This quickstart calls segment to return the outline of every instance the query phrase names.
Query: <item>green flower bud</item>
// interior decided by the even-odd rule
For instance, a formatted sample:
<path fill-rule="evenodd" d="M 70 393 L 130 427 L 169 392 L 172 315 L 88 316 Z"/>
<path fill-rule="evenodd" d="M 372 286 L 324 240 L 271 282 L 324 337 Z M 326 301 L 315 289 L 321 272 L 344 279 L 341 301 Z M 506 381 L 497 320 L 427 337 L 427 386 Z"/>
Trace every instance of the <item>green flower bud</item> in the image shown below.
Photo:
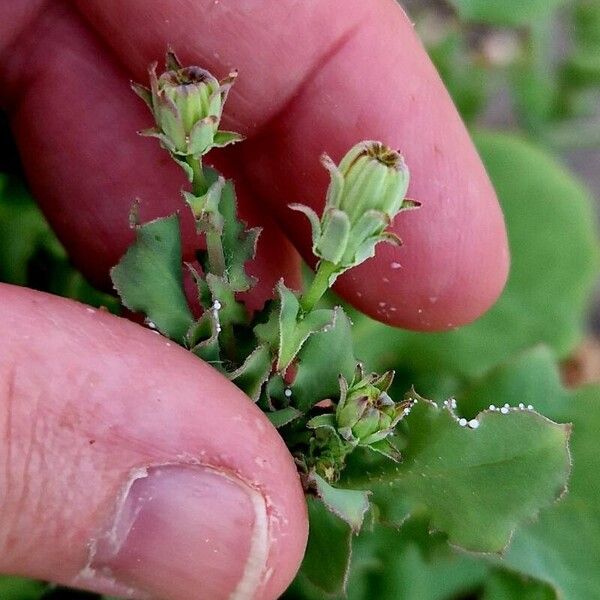
<path fill-rule="evenodd" d="M 166 63 L 167 70 L 157 77 L 155 64 L 149 69 L 150 81 L 150 89 L 133 83 L 133 89 L 148 105 L 154 116 L 156 127 L 141 133 L 159 138 L 163 146 L 175 156 L 182 157 L 190 156 L 199 157 L 205 154 L 213 147 L 221 147 L 243 139 L 239 134 L 218 130 L 224 103 L 237 74 L 233 73 L 226 79 L 219 81 L 207 71 L 197 66 L 182 67 L 174 53 L 168 52 Z"/>
<path fill-rule="evenodd" d="M 419 203 L 405 198 L 409 182 L 409 172 L 402 156 L 382 143 L 375 141 L 365 141 L 356 145 L 347 153 L 338 166 L 325 154 L 322 158 L 323 165 L 330 172 L 331 180 L 327 193 L 325 209 L 321 218 L 308 206 L 293 204 L 291 208 L 302 212 L 308 217 L 312 227 L 313 253 L 328 265 L 327 269 L 330 276 L 327 283 L 331 285 L 342 272 L 363 262 L 374 255 L 376 245 L 382 241 L 398 244 L 400 240 L 386 229 L 400 211 L 418 207 Z"/>
<path fill-rule="evenodd" d="M 327 208 L 334 207 L 346 213 L 352 226 L 358 223 L 367 211 L 373 210 L 385 215 L 389 223 L 401 209 L 409 183 L 409 171 L 401 154 L 376 141 L 364 141 L 354 146 L 344 157 L 337 168 L 327 156 L 323 157 L 324 164 L 331 174 L 332 180 L 329 187 L 327 198 Z"/>
<path fill-rule="evenodd" d="M 358 382 L 353 382 L 349 389 L 343 381 L 340 401 L 336 410 L 336 423 L 339 434 L 346 440 L 356 445 L 367 446 L 383 439 L 390 434 L 407 409 L 406 403 L 395 403 L 386 392 L 393 380 L 393 372 L 389 372 L 380 377 L 374 374 L 365 377 L 359 372 Z"/>

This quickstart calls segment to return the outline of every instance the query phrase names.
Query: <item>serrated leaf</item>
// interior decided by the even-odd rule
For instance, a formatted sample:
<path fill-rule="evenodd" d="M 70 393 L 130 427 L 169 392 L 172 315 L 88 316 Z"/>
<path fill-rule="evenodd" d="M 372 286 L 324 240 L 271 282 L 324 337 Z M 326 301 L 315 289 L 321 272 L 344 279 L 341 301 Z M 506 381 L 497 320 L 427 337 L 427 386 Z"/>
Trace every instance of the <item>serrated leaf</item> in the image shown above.
<path fill-rule="evenodd" d="M 244 305 L 236 300 L 235 296 L 235 292 L 230 283 L 226 278 L 217 276 L 209 272 L 206 276 L 206 282 L 211 293 L 213 303 L 218 301 L 220 308 L 215 311 L 218 316 L 218 320 L 222 325 L 233 324 L 244 324 L 248 319 L 248 314 Z"/>
<path fill-rule="evenodd" d="M 119 262 L 111 271 L 112 281 L 124 305 L 132 311 L 144 313 L 163 334 L 178 342 L 183 342 L 193 320 L 183 289 L 182 263 L 179 219 L 177 215 L 158 219 L 136 227 L 136 240 Z"/>
<path fill-rule="evenodd" d="M 247 291 L 254 283 L 254 279 L 245 273 L 245 263 L 254 258 L 257 243 L 261 228 L 246 229 L 244 224 L 239 220 L 237 214 L 235 190 L 231 181 L 226 181 L 222 191 L 219 208 L 223 218 L 223 228 L 222 241 L 226 267 L 226 275 L 233 289 L 237 292 Z"/>
<path fill-rule="evenodd" d="M 536 20 L 547 18 L 555 9 L 566 2 L 563 0 L 450 0 L 457 10 L 460 17 L 465 20 L 486 23 L 493 25 L 508 26 L 516 26 L 529 24 Z"/>
<path fill-rule="evenodd" d="M 295 294 L 285 286 L 282 281 L 278 283 L 277 290 L 279 296 L 278 315 L 279 324 L 277 354 L 277 363 L 276 367 L 279 372 L 285 371 L 310 336 L 331 326 L 335 317 L 334 311 L 329 309 L 317 309 L 305 315 L 302 314 L 299 302 Z M 272 331 L 273 324 L 271 320 L 269 331 Z"/>
<path fill-rule="evenodd" d="M 300 571 L 301 575 L 306 578 L 314 585 L 327 594 L 342 594 L 345 589 L 351 555 L 352 531 L 349 525 L 328 510 L 319 499 L 308 497 L 307 501 L 310 527 L 307 547 Z"/>
<path fill-rule="evenodd" d="M 369 491 L 339 488 L 331 485 L 316 473 L 311 473 L 309 477 L 310 482 L 314 487 L 316 495 L 330 511 L 348 524 L 354 533 L 358 533 L 361 528 L 365 514 L 369 508 Z"/>
<path fill-rule="evenodd" d="M 353 354 L 353 349 L 351 333 L 351 323 L 342 308 L 336 307 L 334 322 L 332 329 L 313 334 L 303 346 L 297 358 L 297 372 L 291 387 L 295 405 L 304 412 L 321 400 L 329 398 L 337 398 L 339 394 L 339 375 L 351 381 L 357 362 Z"/>
<path fill-rule="evenodd" d="M 289 406 L 282 409 L 271 412 L 266 412 L 267 417 L 275 428 L 280 428 L 290 423 L 297 418 L 303 414 L 293 407 Z"/>
<path fill-rule="evenodd" d="M 490 399 L 492 394 L 500 394 L 507 403 L 515 405 L 527 398 L 539 410 L 556 420 L 572 422 L 573 428 L 570 444 L 573 467 L 567 495 L 560 502 L 541 513 L 536 521 L 520 527 L 516 532 L 506 554 L 498 564 L 522 574 L 534 577 L 551 585 L 562 600 L 577 600 L 596 597 L 600 588 L 600 490 L 598 470 L 598 432 L 600 428 L 600 386 L 595 386 L 571 393 L 561 386 L 558 371 L 551 352 L 543 348 L 536 348 L 492 373 L 469 391 L 459 402 L 468 410 L 475 410 Z M 514 380 L 520 380 L 522 385 L 517 387 Z"/>
<path fill-rule="evenodd" d="M 222 370 L 221 366 L 220 347 L 218 335 L 220 331 L 220 327 L 215 315 L 212 311 L 206 310 L 197 322 L 193 323 L 186 335 L 186 345 L 190 351 L 203 360 L 211 364 L 217 369 Z"/>
<path fill-rule="evenodd" d="M 500 552 L 505 549 L 515 528 L 526 520 L 536 516 L 540 509 L 550 506 L 564 491 L 570 467 L 567 445 L 570 427 L 554 423 L 532 411 L 518 410 L 505 414 L 487 411 L 477 415 L 477 429 L 460 426 L 453 412 L 421 399 L 405 419 L 407 444 L 402 450 L 403 462 L 399 465 L 382 463 L 378 484 L 374 490 L 373 503 L 389 503 L 398 497 L 416 507 L 425 507 L 430 511 L 432 527 L 448 534 L 451 543 L 471 551 Z M 350 478 L 350 485 L 365 485 L 364 481 Z"/>
<path fill-rule="evenodd" d="M 213 146 L 221 148 L 231 144 L 239 142 L 244 140 L 244 136 L 238 133 L 230 131 L 226 131 L 220 130 L 215 133 L 213 141 Z"/>
<path fill-rule="evenodd" d="M 597 278 L 599 256 L 594 213 L 589 195 L 565 169 L 546 153 L 516 137 L 504 134 L 486 133 L 475 136 L 482 157 L 497 191 L 506 218 L 511 252 L 511 270 L 507 287 L 492 310 L 472 324 L 453 331 L 425 335 L 397 330 L 357 317 L 353 332 L 359 360 L 364 360 L 369 368 L 379 371 L 400 367 L 407 375 L 408 386 L 413 383 L 426 393 L 432 393 L 434 381 L 446 381 L 456 389 L 464 377 L 480 376 L 516 353 L 540 343 L 548 344 L 560 358 L 567 355 L 582 337 L 584 318 L 589 296 Z"/>
<path fill-rule="evenodd" d="M 264 345 L 260 345 L 252 351 L 241 366 L 227 377 L 231 380 L 255 402 L 259 399 L 263 384 L 265 383 L 271 371 L 271 354 L 268 348 Z"/>

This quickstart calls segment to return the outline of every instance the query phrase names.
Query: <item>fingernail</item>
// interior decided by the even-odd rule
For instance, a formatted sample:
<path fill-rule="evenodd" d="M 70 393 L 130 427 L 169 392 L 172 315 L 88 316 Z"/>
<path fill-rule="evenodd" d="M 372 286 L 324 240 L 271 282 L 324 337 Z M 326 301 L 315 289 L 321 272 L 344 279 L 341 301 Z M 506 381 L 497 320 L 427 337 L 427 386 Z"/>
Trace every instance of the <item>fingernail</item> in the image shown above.
<path fill-rule="evenodd" d="M 174 600 L 205 599 L 252 598 L 261 581 L 268 553 L 268 530 L 265 500 L 261 494 L 234 476 L 208 467 L 169 465 L 150 468 L 144 476 L 133 480 L 118 508 L 113 524 L 97 542 L 91 566 L 100 575 L 113 578 L 119 583 L 148 593 L 153 597 Z"/>

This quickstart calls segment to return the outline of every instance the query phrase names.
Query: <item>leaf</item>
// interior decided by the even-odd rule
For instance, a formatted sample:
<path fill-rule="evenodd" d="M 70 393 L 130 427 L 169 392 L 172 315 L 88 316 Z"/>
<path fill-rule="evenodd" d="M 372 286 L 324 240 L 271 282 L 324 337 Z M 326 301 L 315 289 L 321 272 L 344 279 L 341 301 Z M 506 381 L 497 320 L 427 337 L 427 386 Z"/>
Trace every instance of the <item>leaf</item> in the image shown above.
<path fill-rule="evenodd" d="M 319 332 L 312 335 L 303 346 L 297 358 L 297 373 L 290 388 L 297 407 L 304 412 L 310 409 L 313 405 L 321 400 L 329 398 L 337 398 L 340 392 L 339 387 L 339 375 L 350 381 L 356 368 L 356 359 L 354 358 L 351 334 L 351 323 L 342 308 L 336 307 L 332 327 L 326 331 Z"/>
<path fill-rule="evenodd" d="M 178 342 L 182 342 L 193 320 L 183 289 L 181 245 L 178 215 L 173 216 L 158 219 L 136 227 L 136 240 L 119 262 L 111 271 L 112 281 L 124 305 L 132 311 L 142 312 L 155 324 L 159 331 Z"/>
<path fill-rule="evenodd" d="M 380 466 L 379 485 L 374 487 L 373 504 L 389 503 L 400 497 L 413 508 L 425 507 L 430 511 L 432 527 L 448 534 L 450 543 L 472 551 L 487 552 L 503 552 L 515 528 L 555 501 L 564 491 L 570 467 L 567 445 L 570 427 L 556 424 L 532 411 L 518 409 L 506 415 L 488 410 L 478 415 L 476 429 L 460 425 L 452 411 L 447 408 L 440 409 L 431 401 L 419 400 L 405 419 L 407 444 L 402 450 L 403 461 L 399 466 L 387 461 Z M 348 485 L 365 485 L 364 477 L 350 478 Z"/>
<path fill-rule="evenodd" d="M 331 512 L 347 523 L 351 528 L 354 533 L 358 533 L 361 529 L 365 513 L 369 508 L 369 494 L 367 491 L 339 488 L 331 485 L 316 473 L 311 473 L 309 479 L 315 490 L 317 496 Z"/>
<path fill-rule="evenodd" d="M 320 309 L 312 311 L 304 316 L 301 312 L 299 302 L 295 294 L 285 286 L 282 281 L 277 284 L 277 291 L 279 296 L 278 315 L 279 328 L 277 346 L 277 369 L 280 373 L 286 370 L 310 335 L 323 330 L 332 324 L 335 317 L 334 311 L 327 309 Z M 260 339 L 264 338 L 267 343 L 273 344 L 274 320 L 270 319 L 269 323 L 255 328 Z"/>
<path fill-rule="evenodd" d="M 48 587 L 47 584 L 41 582 L 18 577 L 6 576 L 0 576 L 0 598 L 3 600 L 36 600 L 41 599 Z"/>
<path fill-rule="evenodd" d="M 263 385 L 267 379 L 271 371 L 271 355 L 269 350 L 265 345 L 260 345 L 252 351 L 241 366 L 229 375 L 229 379 L 236 384 L 236 386 L 246 393 L 254 402 L 258 401 Z"/>
<path fill-rule="evenodd" d="M 562 4 L 566 4 L 565 0 L 450 0 L 462 20 L 473 21 L 502 26 L 514 26 L 525 25 L 549 16 Z"/>
<path fill-rule="evenodd" d="M 426 393 L 432 393 L 432 380 L 447 380 L 456 389 L 461 379 L 482 375 L 492 367 L 502 363 L 514 354 L 540 343 L 549 345 L 559 357 L 567 356 L 582 337 L 585 311 L 598 271 L 598 244 L 594 225 L 595 219 L 589 195 L 573 177 L 553 159 L 534 146 L 510 135 L 487 133 L 476 136 L 480 152 L 497 191 L 506 217 L 512 260 L 511 271 L 506 289 L 492 310 L 472 324 L 451 332 L 426 335 L 401 331 L 356 316 L 354 332 L 355 348 L 360 348 L 359 359 L 364 360 L 370 369 L 380 371 L 401 366 L 409 386 L 413 383 Z"/>
<path fill-rule="evenodd" d="M 547 585 L 527 577 L 500 570 L 496 570 L 486 579 L 483 600 L 556 600 L 556 595 L 553 589 Z"/>
<path fill-rule="evenodd" d="M 212 145 L 219 148 L 224 147 L 228 145 L 242 141 L 245 139 L 244 136 L 238 133 L 230 131 L 225 131 L 221 130 L 216 132 Z"/>
<path fill-rule="evenodd" d="M 256 251 L 256 246 L 261 229 L 257 228 L 246 229 L 244 224 L 239 220 L 237 213 L 235 192 L 232 182 L 228 180 L 223 187 L 219 209 L 223 217 L 223 230 L 222 241 L 226 267 L 226 274 L 233 290 L 237 292 L 246 291 L 254 284 L 254 279 L 245 273 L 245 263 L 253 259 Z"/>
<path fill-rule="evenodd" d="M 315 498 L 307 497 L 310 527 L 307 548 L 300 570 L 301 576 L 305 577 L 314 585 L 327 594 L 342 594 L 345 590 L 351 555 L 352 531 L 349 525 L 329 511 L 321 501 Z"/>
<path fill-rule="evenodd" d="M 191 326 L 186 335 L 186 345 L 190 351 L 203 360 L 211 364 L 216 368 L 221 370 L 220 346 L 218 337 L 220 330 L 220 325 L 213 311 L 206 310 L 198 320 Z"/>
<path fill-rule="evenodd" d="M 303 414 L 292 406 L 271 412 L 267 412 L 265 413 L 267 417 L 276 428 L 280 428 L 290 423 L 297 418 Z"/>
<path fill-rule="evenodd" d="M 217 276 L 211 273 L 208 273 L 205 280 L 211 293 L 213 303 L 218 302 L 217 306 L 221 307 L 215 312 L 218 316 L 218 320 L 222 325 L 233 324 L 243 324 L 247 322 L 248 318 L 248 314 L 244 305 L 236 300 L 234 290 L 229 282 L 226 278 Z"/>
<path fill-rule="evenodd" d="M 518 529 L 504 558 L 496 561 L 499 565 L 551 584 L 561 600 L 577 600 L 597 597 L 600 586 L 600 490 L 598 468 L 598 432 L 600 428 L 600 386 L 594 386 L 571 393 L 561 386 L 557 368 L 548 349 L 536 348 L 488 376 L 466 394 L 461 405 L 468 409 L 477 408 L 494 394 L 500 395 L 512 405 L 532 396 L 539 390 L 535 406 L 553 419 L 572 422 L 573 428 L 570 445 L 573 464 L 568 493 L 561 502 L 542 512 L 537 520 Z M 511 383 L 518 377 L 524 382 L 522 391 Z"/>

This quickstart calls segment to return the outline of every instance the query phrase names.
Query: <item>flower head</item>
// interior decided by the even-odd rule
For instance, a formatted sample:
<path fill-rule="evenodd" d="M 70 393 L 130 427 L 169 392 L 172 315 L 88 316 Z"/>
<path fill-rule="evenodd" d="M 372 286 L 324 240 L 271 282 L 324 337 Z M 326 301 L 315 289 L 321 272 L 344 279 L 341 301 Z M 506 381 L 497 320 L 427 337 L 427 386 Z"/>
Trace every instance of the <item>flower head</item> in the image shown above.
<path fill-rule="evenodd" d="M 150 89 L 133 83 L 133 89 L 148 105 L 154 116 L 156 127 L 141 133 L 159 138 L 163 146 L 175 156 L 182 158 L 189 156 L 199 157 L 205 154 L 213 147 L 221 147 L 240 140 L 242 136 L 234 132 L 218 131 L 224 104 L 228 93 L 235 80 L 237 73 L 232 73 L 226 78 L 220 81 L 207 71 L 197 66 L 182 67 L 174 53 L 170 51 L 167 55 L 165 72 L 157 77 L 155 64 L 150 67 Z"/>
<path fill-rule="evenodd" d="M 393 372 L 388 372 L 380 376 L 373 374 L 366 377 L 360 372 L 349 387 L 342 379 L 342 392 L 336 411 L 337 430 L 344 439 L 356 445 L 367 446 L 376 443 L 390 435 L 396 425 L 405 413 L 407 407 L 406 403 L 395 403 L 387 393 L 393 379 Z"/>
<path fill-rule="evenodd" d="M 374 255 L 376 245 L 382 241 L 401 243 L 397 237 L 386 230 L 399 211 L 418 207 L 419 203 L 405 198 L 409 182 L 409 171 L 401 154 L 378 141 L 364 141 L 355 145 L 344 157 L 337 167 L 328 155 L 322 156 L 322 163 L 329 172 L 331 179 L 327 192 L 325 208 L 320 219 L 312 209 L 304 205 L 294 204 L 290 208 L 303 212 L 309 219 L 312 227 L 313 253 L 321 259 L 333 265 L 330 284 L 344 271 L 361 263 Z"/>

